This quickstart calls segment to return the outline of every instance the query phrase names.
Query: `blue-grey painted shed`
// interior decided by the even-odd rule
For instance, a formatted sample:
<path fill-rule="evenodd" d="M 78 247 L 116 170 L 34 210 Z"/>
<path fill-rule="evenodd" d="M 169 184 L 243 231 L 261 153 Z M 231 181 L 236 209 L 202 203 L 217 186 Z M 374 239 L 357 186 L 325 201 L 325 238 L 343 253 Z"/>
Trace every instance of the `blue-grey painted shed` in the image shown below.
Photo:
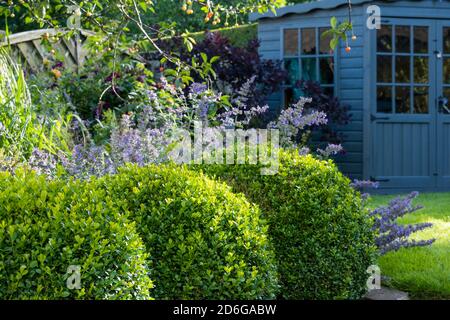
<path fill-rule="evenodd" d="M 350 52 L 345 52 L 346 44 L 342 42 L 334 52 L 327 51 L 325 40 L 319 36 L 323 30 L 330 25 L 330 17 L 335 16 L 341 22 L 348 18 L 347 0 L 323 0 L 280 8 L 276 13 L 252 14 L 250 20 L 258 22 L 258 35 L 261 43 L 260 54 L 267 59 L 282 59 L 291 76 L 297 78 L 312 78 L 320 81 L 345 103 L 350 104 L 351 123 L 339 129 L 344 135 L 344 147 L 347 153 L 336 160 L 343 171 L 353 178 L 379 180 L 384 190 L 450 190 L 450 113 L 448 101 L 450 97 L 450 0 L 388 1 L 352 0 L 352 19 L 356 40 L 349 40 Z M 288 87 L 270 97 L 269 104 L 274 108 L 284 105 L 284 100 L 292 98 L 292 90 Z M 373 5 L 380 7 L 381 29 L 373 29 L 371 14 Z"/>

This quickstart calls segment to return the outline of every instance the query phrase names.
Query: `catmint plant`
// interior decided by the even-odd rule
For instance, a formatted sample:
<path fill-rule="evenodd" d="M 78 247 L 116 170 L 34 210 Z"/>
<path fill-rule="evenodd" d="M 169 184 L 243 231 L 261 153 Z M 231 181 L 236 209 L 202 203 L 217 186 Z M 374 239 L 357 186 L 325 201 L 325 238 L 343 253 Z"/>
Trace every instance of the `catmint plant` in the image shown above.
<path fill-rule="evenodd" d="M 44 174 L 48 176 L 52 176 L 55 174 L 58 162 L 57 156 L 53 155 L 48 152 L 35 148 L 32 152 L 27 164 L 30 168 L 34 170 L 40 174 Z"/>
<path fill-rule="evenodd" d="M 88 178 L 92 176 L 102 176 L 106 174 L 115 173 L 115 167 L 109 154 L 103 146 L 87 146 L 77 145 L 73 150 L 72 155 L 69 157 L 62 156 L 59 158 L 62 165 L 68 174 L 77 178 L 82 179 Z"/>
<path fill-rule="evenodd" d="M 432 223 L 422 223 L 411 225 L 405 225 L 399 224 L 398 219 L 404 216 L 415 212 L 423 208 L 422 206 L 415 206 L 411 203 L 418 196 L 419 192 L 413 192 L 405 197 L 399 197 L 389 202 L 388 206 L 382 206 L 372 210 L 369 214 L 374 220 L 373 230 L 377 233 L 376 244 L 381 255 L 383 255 L 391 251 L 396 251 L 402 248 L 425 246 L 431 245 L 436 239 L 422 240 L 418 241 L 409 239 L 410 235 L 416 232 L 423 230 L 432 226 Z M 378 188 L 378 182 L 355 180 L 351 185 L 356 189 L 360 191 L 370 188 Z M 368 194 L 363 192 L 363 197 L 367 198 Z"/>
<path fill-rule="evenodd" d="M 269 123 L 269 127 L 279 129 L 280 131 L 280 143 L 282 147 L 289 148 L 298 148 L 298 142 L 302 137 L 300 136 L 304 133 L 304 129 L 311 126 L 325 124 L 327 123 L 327 117 L 324 112 L 316 111 L 305 111 L 305 105 L 311 102 L 311 99 L 302 97 L 296 103 L 286 109 L 282 110 L 280 115 L 276 121 Z"/>
<path fill-rule="evenodd" d="M 256 77 L 253 76 L 243 84 L 241 88 L 236 93 L 235 98 L 232 99 L 232 104 L 228 109 L 225 105 L 225 111 L 219 113 L 217 117 L 221 122 L 223 127 L 248 128 L 252 120 L 263 115 L 268 111 L 269 107 L 268 105 L 260 106 L 251 106 L 250 101 L 254 94 Z"/>
<path fill-rule="evenodd" d="M 168 123 L 159 127 L 151 125 L 158 119 L 152 114 L 151 107 L 147 107 L 148 111 L 138 118 L 137 123 L 133 123 L 130 115 L 123 115 L 119 128 L 112 132 L 111 141 L 111 149 L 110 153 L 115 167 L 118 167 L 127 163 L 134 163 L 142 166 L 149 163 L 157 163 L 162 161 L 165 147 L 170 144 L 171 128 Z"/>
<path fill-rule="evenodd" d="M 204 83 L 195 82 L 184 88 L 169 84 L 165 78 L 161 76 L 159 87 L 147 88 L 141 93 L 146 96 L 133 112 L 124 113 L 118 121 L 112 115 L 104 118 L 109 121 L 103 125 L 99 124 L 97 132 L 102 132 L 102 143 L 97 145 L 98 140 L 88 138 L 74 148 L 71 155 L 48 156 L 42 151 L 37 151 L 30 160 L 37 171 L 49 175 L 57 169 L 53 162 L 59 162 L 69 175 L 82 179 L 116 172 L 117 168 L 127 163 L 132 163 L 142 166 L 151 163 L 159 163 L 168 161 L 168 154 L 177 142 L 179 129 L 183 129 L 192 133 L 194 122 L 201 122 L 206 130 L 222 131 L 229 128 L 238 129 L 250 129 L 254 120 L 258 119 L 268 111 L 268 106 L 255 106 L 250 103 L 255 89 L 255 76 L 248 79 L 234 95 L 232 99 L 222 93 L 213 90 Z M 301 97 L 298 102 L 281 112 L 277 120 L 268 124 L 269 128 L 280 129 L 280 144 L 286 148 L 301 148 L 300 152 L 308 153 L 311 151 L 298 142 L 308 128 L 327 124 L 327 115 L 323 112 L 305 108 L 305 104 L 311 103 L 311 99 Z M 343 147 L 334 144 L 317 150 L 318 158 L 325 158 L 340 152 Z"/>
<path fill-rule="evenodd" d="M 325 149 L 320 149 L 319 147 L 316 152 L 319 158 L 328 158 L 334 155 L 336 155 L 342 152 L 343 150 L 343 149 L 342 145 L 338 144 L 328 144 Z"/>

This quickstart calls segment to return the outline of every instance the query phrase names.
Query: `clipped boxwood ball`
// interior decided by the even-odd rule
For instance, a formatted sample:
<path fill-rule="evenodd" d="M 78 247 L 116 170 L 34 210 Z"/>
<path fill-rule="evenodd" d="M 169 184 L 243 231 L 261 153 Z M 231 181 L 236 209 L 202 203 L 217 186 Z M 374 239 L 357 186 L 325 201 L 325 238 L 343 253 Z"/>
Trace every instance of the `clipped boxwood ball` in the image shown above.
<path fill-rule="evenodd" d="M 237 192 L 242 192 L 252 201 L 259 205 L 269 223 L 269 233 L 276 253 L 280 278 L 280 297 L 288 299 L 344 299 L 359 298 L 366 291 L 367 269 L 375 260 L 374 234 L 371 230 L 372 223 L 367 213 L 362 207 L 360 195 L 351 188 L 349 179 L 342 175 L 332 161 L 319 161 L 310 156 L 300 156 L 297 151 L 281 151 L 279 153 L 279 169 L 276 175 L 262 175 L 259 165 L 195 165 L 193 169 L 203 171 L 212 177 L 225 181 Z"/>
<path fill-rule="evenodd" d="M 149 299 L 153 284 L 149 277 L 146 250 L 132 223 L 113 204 L 114 199 L 109 198 L 104 191 L 94 188 L 92 184 L 75 181 L 50 181 L 31 172 L 17 171 L 15 176 L 5 173 L 0 173 L 0 299 Z M 80 281 L 76 280 L 79 267 Z"/>
<path fill-rule="evenodd" d="M 104 177 L 99 183 L 116 199 L 122 203 L 122 209 L 128 211 L 149 251 L 152 270 L 151 276 L 155 283 L 153 294 L 158 299 L 251 299 L 274 298 L 277 291 L 277 276 L 273 252 L 267 236 L 267 226 L 261 218 L 258 208 L 248 202 L 243 195 L 233 194 L 228 186 L 214 181 L 196 172 L 174 165 L 152 165 L 142 168 L 130 166 L 121 170 L 117 175 Z"/>

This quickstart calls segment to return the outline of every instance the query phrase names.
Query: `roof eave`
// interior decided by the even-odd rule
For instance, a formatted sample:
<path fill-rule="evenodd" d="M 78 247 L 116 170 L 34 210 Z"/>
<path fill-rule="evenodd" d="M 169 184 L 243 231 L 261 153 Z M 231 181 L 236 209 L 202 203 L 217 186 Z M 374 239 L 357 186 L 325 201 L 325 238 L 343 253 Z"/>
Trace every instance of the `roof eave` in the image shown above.
<path fill-rule="evenodd" d="M 249 16 L 249 20 L 253 22 L 262 19 L 267 19 L 280 18 L 286 15 L 291 14 L 305 14 L 314 10 L 320 10 L 333 9 L 343 5 L 347 5 L 347 0 L 321 0 L 323 1 L 318 1 L 299 4 L 283 7 L 276 10 L 276 14 L 270 11 L 262 14 L 258 13 L 251 13 Z M 371 2 L 368 0 L 353 0 L 351 4 L 356 5 L 361 4 L 367 2 Z"/>

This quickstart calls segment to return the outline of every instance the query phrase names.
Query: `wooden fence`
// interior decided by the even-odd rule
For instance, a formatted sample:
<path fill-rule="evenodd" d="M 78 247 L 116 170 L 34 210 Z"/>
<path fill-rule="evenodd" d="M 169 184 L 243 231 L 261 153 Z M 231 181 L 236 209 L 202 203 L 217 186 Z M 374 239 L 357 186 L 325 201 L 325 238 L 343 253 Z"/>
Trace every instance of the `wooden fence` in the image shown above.
<path fill-rule="evenodd" d="M 58 34 L 62 34 L 60 30 L 50 29 L 40 29 L 38 30 L 28 31 L 10 35 L 6 37 L 5 33 L 0 34 L 0 46 L 9 47 L 11 56 L 15 61 L 23 65 L 24 69 L 29 69 L 34 72 L 38 72 L 42 70 L 44 65 L 44 59 L 48 59 L 52 56 L 52 52 L 42 42 L 43 37 L 48 35 L 50 38 Z M 51 42 L 52 49 L 60 56 L 64 57 L 65 66 L 70 68 L 77 69 L 83 62 L 86 55 L 86 51 L 84 47 L 85 41 L 87 37 L 94 34 L 88 31 L 81 31 L 79 36 L 68 39 L 65 37 L 59 37 L 59 41 Z"/>

